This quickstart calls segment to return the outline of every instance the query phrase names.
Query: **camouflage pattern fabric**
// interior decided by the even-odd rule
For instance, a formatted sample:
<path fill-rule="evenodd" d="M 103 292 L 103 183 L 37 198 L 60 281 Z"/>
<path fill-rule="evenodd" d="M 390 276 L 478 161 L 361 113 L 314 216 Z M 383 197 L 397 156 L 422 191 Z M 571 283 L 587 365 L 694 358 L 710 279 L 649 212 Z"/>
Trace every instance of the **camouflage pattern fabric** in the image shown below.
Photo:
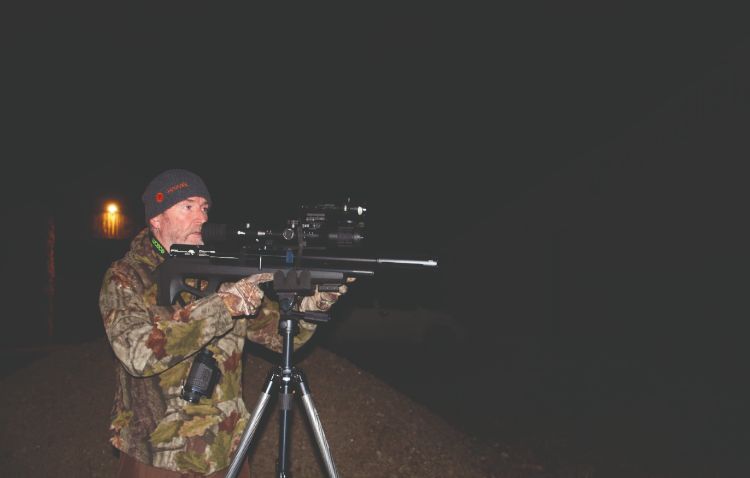
<path fill-rule="evenodd" d="M 165 307 L 156 305 L 157 286 L 153 272 L 165 259 L 155 251 L 150 241 L 149 231 L 145 229 L 134 238 L 125 257 L 113 263 L 105 274 L 100 294 L 99 304 L 107 336 L 117 359 L 116 368 L 116 389 L 111 422 L 111 442 L 117 448 L 142 462 L 157 467 L 185 473 L 190 472 L 209 474 L 228 467 L 250 416 L 242 399 L 242 354 L 245 338 L 278 352 L 282 351 L 282 340 L 277 330 L 279 318 L 278 304 L 266 298 L 254 317 L 233 318 L 221 298 L 216 293 L 191 302 L 184 307 L 178 305 Z M 182 399 L 180 393 L 195 355 L 204 345 L 212 352 L 219 365 L 221 377 L 211 396 L 193 404 Z M 309 340 L 315 329 L 315 325 L 300 321 L 300 330 L 294 341 L 295 349 Z"/>

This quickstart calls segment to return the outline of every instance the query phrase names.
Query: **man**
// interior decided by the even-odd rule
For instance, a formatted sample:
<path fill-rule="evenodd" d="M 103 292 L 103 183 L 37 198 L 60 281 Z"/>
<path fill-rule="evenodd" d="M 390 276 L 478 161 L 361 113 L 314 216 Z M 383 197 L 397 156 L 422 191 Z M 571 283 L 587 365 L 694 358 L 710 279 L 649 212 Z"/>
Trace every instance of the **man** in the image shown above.
<path fill-rule="evenodd" d="M 157 306 L 154 270 L 164 261 L 172 244 L 202 245 L 201 227 L 207 221 L 211 198 L 202 178 L 187 170 L 175 169 L 162 172 L 149 183 L 142 197 L 148 226 L 134 238 L 126 255 L 111 265 L 104 277 L 99 303 L 107 336 L 118 361 L 116 365 L 116 391 L 111 424 L 111 443 L 120 450 L 120 477 L 147 477 L 224 476 L 249 418 L 242 396 L 241 380 L 244 339 L 248 339 L 281 352 L 281 338 L 277 329 L 279 318 L 278 304 L 266 299 L 258 284 L 272 279 L 272 274 L 259 274 L 222 286 L 218 291 L 184 306 Z M 183 399 L 181 393 L 195 356 L 210 352 L 220 373 L 210 396 L 204 396 L 195 403 Z M 346 289 L 343 285 L 339 293 L 317 293 L 303 299 L 298 308 L 303 311 L 327 311 Z M 300 321 L 300 330 L 294 341 L 295 348 L 309 340 L 315 329 L 314 325 Z M 250 476 L 246 461 L 239 476 Z"/>

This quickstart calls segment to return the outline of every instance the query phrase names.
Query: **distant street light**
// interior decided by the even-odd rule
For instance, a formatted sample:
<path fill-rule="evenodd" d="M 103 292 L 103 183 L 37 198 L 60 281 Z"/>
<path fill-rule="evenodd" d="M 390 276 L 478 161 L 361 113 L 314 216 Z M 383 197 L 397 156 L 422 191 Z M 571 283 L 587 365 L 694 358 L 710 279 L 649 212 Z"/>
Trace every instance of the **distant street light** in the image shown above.
<path fill-rule="evenodd" d="M 99 232 L 103 238 L 110 239 L 116 239 L 120 238 L 122 232 L 121 230 L 124 222 L 124 218 L 121 214 L 119 205 L 115 202 L 110 202 L 106 204 L 105 211 L 101 214 L 99 223 L 100 227 L 100 231 Z"/>

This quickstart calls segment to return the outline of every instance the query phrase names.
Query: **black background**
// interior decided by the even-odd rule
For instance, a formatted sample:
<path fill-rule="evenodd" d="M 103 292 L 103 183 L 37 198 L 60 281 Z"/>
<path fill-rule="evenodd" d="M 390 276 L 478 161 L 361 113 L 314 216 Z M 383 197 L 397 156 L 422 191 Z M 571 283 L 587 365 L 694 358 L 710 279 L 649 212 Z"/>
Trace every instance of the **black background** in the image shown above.
<path fill-rule="evenodd" d="M 469 332 L 468 344 L 441 336 L 428 347 L 446 368 L 470 363 L 480 390 L 512 389 L 499 404 L 528 407 L 517 415 L 568 423 L 601 422 L 598 410 L 617 410 L 625 423 L 634 416 L 663 418 L 664 423 L 645 423 L 640 431 L 672 445 L 660 451 L 667 455 L 733 463 L 746 439 L 743 382 L 746 369 L 746 190 L 742 167 L 748 156 L 748 30 L 733 12 L 654 4 L 612 8 L 583 3 L 560 5 L 550 2 L 495 11 L 450 10 L 289 11 L 275 14 L 188 11 L 184 8 L 51 7 L 3 14 L 3 235 L 4 288 L 12 316 L 44 313 L 44 238 L 49 216 L 55 221 L 58 241 L 58 323 L 78 332 L 57 331 L 59 341 L 98 335 L 95 294 L 103 270 L 127 245 L 91 240 L 89 222 L 107 199 L 118 199 L 136 224 L 144 223 L 139 196 L 149 179 L 166 168 L 190 168 L 206 180 L 214 200 L 212 222 L 272 221 L 287 217 L 298 203 L 352 198 L 368 205 L 373 244 L 383 250 L 440 256 L 441 273 L 422 278 L 392 279 L 391 286 L 365 284 L 350 301 L 378 300 L 395 307 L 431 307 L 448 314 Z M 27 318 L 21 325 L 6 315 L 5 345 L 34 343 L 44 327 Z M 450 346 L 456 360 L 444 363 Z"/>

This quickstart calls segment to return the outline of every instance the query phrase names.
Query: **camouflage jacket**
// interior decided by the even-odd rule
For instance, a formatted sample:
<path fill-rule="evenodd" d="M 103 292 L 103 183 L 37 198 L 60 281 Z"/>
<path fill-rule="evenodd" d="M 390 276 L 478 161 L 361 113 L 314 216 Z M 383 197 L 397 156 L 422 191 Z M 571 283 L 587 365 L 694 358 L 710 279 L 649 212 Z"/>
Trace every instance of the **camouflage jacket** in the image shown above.
<path fill-rule="evenodd" d="M 219 296 L 214 293 L 184 306 L 156 306 L 155 268 L 165 260 L 152 246 L 149 233 L 146 228 L 134 238 L 125 257 L 113 263 L 106 272 L 100 294 L 99 304 L 107 336 L 116 357 L 116 389 L 111 421 L 112 445 L 142 462 L 156 467 L 182 472 L 212 473 L 229 465 L 249 417 L 242 398 L 242 355 L 245 338 L 279 352 L 283 343 L 277 329 L 279 317 L 278 304 L 265 298 L 257 316 L 233 319 Z M 222 373 L 211 397 L 192 405 L 179 395 L 195 355 L 205 345 L 213 354 Z M 314 332 L 314 325 L 301 322 L 299 334 L 295 338 L 295 348 L 308 340 Z"/>

